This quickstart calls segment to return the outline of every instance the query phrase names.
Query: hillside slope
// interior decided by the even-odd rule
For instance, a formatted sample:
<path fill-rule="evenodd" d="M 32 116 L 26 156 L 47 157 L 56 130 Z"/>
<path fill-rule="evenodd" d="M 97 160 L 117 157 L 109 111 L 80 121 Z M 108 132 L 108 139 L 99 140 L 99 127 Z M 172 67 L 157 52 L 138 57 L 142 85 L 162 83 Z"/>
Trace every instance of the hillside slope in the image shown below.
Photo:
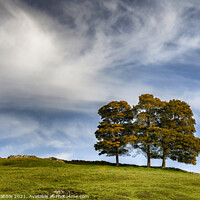
<path fill-rule="evenodd" d="M 149 168 L 125 166 L 119 167 L 111 166 L 104 163 L 104 165 L 97 165 L 88 163 L 82 164 L 61 163 L 53 160 L 34 158 L 18 158 L 16 159 L 0 159 L 0 198 L 9 197 L 17 199 L 32 199 L 38 197 L 57 199 L 73 199 L 78 198 L 87 199 L 127 200 L 125 199 L 141 200 L 200 200 L 200 175 L 173 170 L 166 170 Z"/>

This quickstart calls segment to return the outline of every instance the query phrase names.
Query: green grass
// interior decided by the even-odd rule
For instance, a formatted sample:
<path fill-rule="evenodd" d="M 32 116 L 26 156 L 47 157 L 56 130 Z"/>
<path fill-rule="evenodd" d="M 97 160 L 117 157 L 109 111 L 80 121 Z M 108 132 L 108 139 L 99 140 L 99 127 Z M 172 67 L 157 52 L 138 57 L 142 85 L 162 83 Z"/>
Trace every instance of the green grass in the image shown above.
<path fill-rule="evenodd" d="M 60 162 L 44 159 L 24 159 L 0 159 L 0 195 L 12 195 L 13 199 L 17 195 L 25 195 L 25 199 L 34 199 L 28 196 L 44 195 L 49 196 L 56 193 L 54 191 L 62 191 L 64 196 L 72 195 L 76 195 L 80 197 L 83 195 L 88 195 L 89 199 L 112 200 L 124 200 L 129 199 L 134 200 L 200 200 L 200 175 L 173 170 L 165 170 L 152 168 L 134 167 L 129 166 L 117 167 L 109 165 L 97 165 L 88 163 L 84 164 L 58 163 Z M 51 198 L 54 199 L 63 199 L 61 198 Z"/>

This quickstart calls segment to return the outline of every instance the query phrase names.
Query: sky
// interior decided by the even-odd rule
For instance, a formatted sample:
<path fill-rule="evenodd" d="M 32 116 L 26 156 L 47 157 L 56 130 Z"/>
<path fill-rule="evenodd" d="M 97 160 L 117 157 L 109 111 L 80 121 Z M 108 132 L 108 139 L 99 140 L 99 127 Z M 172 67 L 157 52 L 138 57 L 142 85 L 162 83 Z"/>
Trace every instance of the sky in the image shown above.
<path fill-rule="evenodd" d="M 52 156 L 69 160 L 105 160 L 111 162 L 116 162 L 114 157 L 99 156 L 93 147 L 96 141 L 94 133 L 97 128 L 100 118 L 97 113 L 100 107 L 114 100 L 126 100 L 131 106 L 138 104 L 138 97 L 142 94 L 150 93 L 162 100 L 179 99 L 187 102 L 193 111 L 196 122 L 196 136 L 200 138 L 200 88 L 200 25 L 199 21 L 200 15 L 200 5 L 198 0 L 106 0 L 6 0 L 0 0 L 0 135 L 0 157 L 6 157 L 10 155 L 23 154 L 35 155 L 39 157 L 48 157 Z M 146 158 L 141 154 L 137 155 L 133 150 L 131 157 L 120 157 L 120 162 L 132 164 L 146 165 Z M 186 170 L 200 173 L 200 156 L 195 166 L 183 164 L 167 160 L 167 167 L 176 167 Z M 161 166 L 161 160 L 152 160 L 153 166 Z"/>

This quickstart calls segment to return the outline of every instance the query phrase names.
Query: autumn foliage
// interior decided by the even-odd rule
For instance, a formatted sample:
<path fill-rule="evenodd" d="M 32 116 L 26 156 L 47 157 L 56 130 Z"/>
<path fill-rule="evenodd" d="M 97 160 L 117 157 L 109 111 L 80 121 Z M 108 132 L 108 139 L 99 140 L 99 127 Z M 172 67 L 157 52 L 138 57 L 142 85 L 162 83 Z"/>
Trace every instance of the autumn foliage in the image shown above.
<path fill-rule="evenodd" d="M 183 162 L 189 164 L 196 164 L 196 158 L 200 151 L 200 139 L 194 136 L 195 131 L 195 120 L 191 108 L 186 102 L 178 100 L 162 101 L 151 94 L 144 94 L 139 97 L 139 101 L 137 105 L 133 106 L 133 108 L 125 101 L 113 101 L 104 106 L 99 109 L 98 113 L 101 117 L 102 121 L 101 121 L 95 134 L 97 141 L 95 145 L 95 150 L 99 151 L 99 155 L 104 154 L 108 156 L 116 156 L 116 165 L 119 166 L 119 156 L 128 153 L 127 145 L 131 146 L 134 148 L 139 149 L 147 156 L 147 166 L 150 167 L 152 158 L 159 158 L 163 160 L 162 167 L 165 168 L 167 158 L 180 162 Z"/>
<path fill-rule="evenodd" d="M 100 153 L 98 154 L 106 154 L 109 156 L 116 156 L 116 164 L 118 167 L 119 163 L 119 155 L 122 155 L 127 153 L 128 151 L 126 147 L 129 142 L 134 140 L 137 138 L 133 135 L 131 135 L 132 129 L 130 128 L 131 122 L 133 118 L 133 114 L 131 108 L 131 107 L 127 102 L 123 101 L 113 101 L 99 109 L 98 113 L 101 117 L 102 121 L 98 127 L 98 129 L 95 133 L 95 135 L 98 140 L 98 141 L 95 145 L 95 150 L 99 151 Z"/>

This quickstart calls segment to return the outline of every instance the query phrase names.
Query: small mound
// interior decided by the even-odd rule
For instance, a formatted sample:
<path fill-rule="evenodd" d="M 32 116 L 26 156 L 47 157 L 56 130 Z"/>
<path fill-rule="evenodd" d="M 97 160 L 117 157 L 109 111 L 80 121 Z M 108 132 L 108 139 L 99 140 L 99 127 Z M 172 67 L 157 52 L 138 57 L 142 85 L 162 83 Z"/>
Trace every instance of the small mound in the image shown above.
<path fill-rule="evenodd" d="M 39 158 L 33 155 L 11 155 L 7 157 L 7 159 L 11 159 L 22 158 Z"/>
<path fill-rule="evenodd" d="M 13 158 L 13 157 L 5 159 L 1 159 L 0 162 L 0 166 L 4 166 L 19 167 L 60 167 L 65 166 L 65 163 L 59 162 L 56 160 L 52 160 L 44 158 L 45 159 L 39 158 L 35 156 L 36 157 L 17 157 Z"/>
<path fill-rule="evenodd" d="M 53 157 L 49 157 L 44 159 L 54 160 L 55 161 L 64 163 L 65 161 L 64 160 Z"/>

